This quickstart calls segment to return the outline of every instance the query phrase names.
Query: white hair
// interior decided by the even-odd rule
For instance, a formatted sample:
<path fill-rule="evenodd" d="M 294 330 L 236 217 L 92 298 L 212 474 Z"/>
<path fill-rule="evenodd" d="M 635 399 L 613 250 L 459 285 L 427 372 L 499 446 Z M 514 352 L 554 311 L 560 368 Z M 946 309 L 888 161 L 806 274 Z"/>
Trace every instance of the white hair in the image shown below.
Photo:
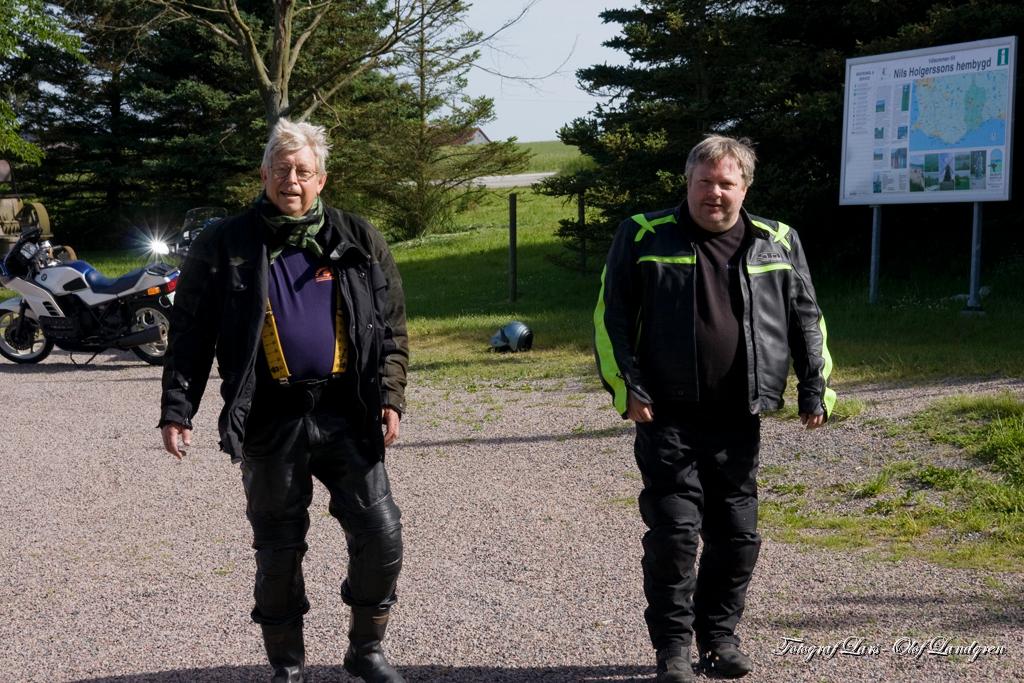
<path fill-rule="evenodd" d="M 265 148 L 261 167 L 269 171 L 275 157 L 280 153 L 296 153 L 308 147 L 313 151 L 317 166 L 317 170 L 320 175 L 326 174 L 326 165 L 330 149 L 325 127 L 303 122 L 295 123 L 285 118 L 280 118 L 272 130 Z"/>

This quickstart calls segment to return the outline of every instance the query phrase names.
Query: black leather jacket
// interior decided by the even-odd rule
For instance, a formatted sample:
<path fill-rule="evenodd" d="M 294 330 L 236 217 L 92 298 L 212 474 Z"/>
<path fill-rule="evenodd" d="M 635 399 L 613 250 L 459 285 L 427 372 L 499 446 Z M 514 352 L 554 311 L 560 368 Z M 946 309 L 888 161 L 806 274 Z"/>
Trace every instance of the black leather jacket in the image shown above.
<path fill-rule="evenodd" d="M 170 316 L 170 328 L 163 375 L 160 426 L 173 422 L 191 427 L 216 356 L 224 406 L 218 421 L 221 448 L 236 461 L 241 458 L 244 430 L 256 382 L 255 370 L 268 293 L 268 253 L 265 241 L 266 230 L 255 208 L 206 228 L 193 243 L 183 266 Z M 379 438 L 378 454 L 383 459 L 384 447 L 380 426 L 382 405 L 404 412 L 408 348 L 402 280 L 385 241 L 364 218 L 327 207 L 325 225 L 316 237 L 336 271 L 348 322 L 351 357 L 348 370 L 355 373 L 357 396 L 372 434 Z"/>
<path fill-rule="evenodd" d="M 676 225 L 685 206 L 634 216 L 620 224 L 608 256 L 594 318 L 596 358 L 602 381 L 613 397 L 613 404 L 624 417 L 627 411 L 627 389 L 647 403 L 663 399 L 700 402 L 695 333 L 695 248 Z M 744 305 L 743 324 L 748 375 L 747 403 L 752 414 L 782 408 L 791 354 L 797 378 L 799 412 L 812 414 L 831 413 L 836 393 L 827 386 L 833 363 L 826 345 L 826 326 L 818 305 L 798 234 L 783 223 L 747 214 L 745 210 L 740 213 L 752 237 L 743 256 L 744 267 L 740 279 Z"/>

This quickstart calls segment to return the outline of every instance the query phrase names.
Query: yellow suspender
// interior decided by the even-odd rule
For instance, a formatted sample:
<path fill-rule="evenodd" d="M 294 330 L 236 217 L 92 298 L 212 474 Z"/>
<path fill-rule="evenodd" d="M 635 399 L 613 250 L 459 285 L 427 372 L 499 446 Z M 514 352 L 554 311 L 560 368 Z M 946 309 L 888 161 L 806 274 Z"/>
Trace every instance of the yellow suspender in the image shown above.
<path fill-rule="evenodd" d="M 286 383 L 291 375 L 285 357 L 269 297 L 267 301 L 265 322 L 261 335 L 262 344 L 264 352 L 272 378 L 282 383 Z M 348 353 L 347 335 L 341 297 L 339 288 L 336 299 L 335 330 L 335 343 L 334 358 L 331 373 L 332 375 L 344 373 L 347 369 Z"/>
<path fill-rule="evenodd" d="M 335 327 L 335 347 L 334 360 L 332 370 L 332 374 L 340 374 L 346 371 L 347 367 L 348 355 L 347 335 L 345 325 L 342 300 L 341 300 L 340 285 L 337 289 L 336 304 Z"/>
<path fill-rule="evenodd" d="M 282 383 L 286 383 L 290 374 L 284 355 L 274 315 L 268 298 L 267 302 L 265 323 L 262 332 L 261 337 L 264 351 L 272 378 Z"/>

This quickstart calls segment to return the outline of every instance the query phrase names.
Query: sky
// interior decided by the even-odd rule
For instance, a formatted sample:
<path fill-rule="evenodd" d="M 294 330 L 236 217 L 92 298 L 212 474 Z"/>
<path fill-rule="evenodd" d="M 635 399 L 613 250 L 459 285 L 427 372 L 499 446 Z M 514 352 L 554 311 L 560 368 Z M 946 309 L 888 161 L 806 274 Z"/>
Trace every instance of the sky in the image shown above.
<path fill-rule="evenodd" d="M 497 119 L 481 127 L 490 139 L 495 140 L 516 136 L 521 141 L 557 140 L 557 129 L 575 118 L 586 115 L 600 100 L 579 89 L 575 73 L 578 69 L 600 63 L 619 64 L 629 61 L 623 52 L 604 47 L 602 43 L 617 34 L 621 26 L 615 23 L 603 24 L 598 14 L 605 9 L 631 7 L 636 3 L 630 0 L 539 0 L 520 21 L 497 36 L 492 47 L 483 47 L 479 64 L 487 69 L 516 77 L 534 77 L 557 73 L 530 86 L 477 69 L 470 71 L 468 94 L 475 96 L 486 95 L 494 100 Z M 519 13 L 529 0 L 474 0 L 465 21 L 472 28 L 488 34 Z"/>

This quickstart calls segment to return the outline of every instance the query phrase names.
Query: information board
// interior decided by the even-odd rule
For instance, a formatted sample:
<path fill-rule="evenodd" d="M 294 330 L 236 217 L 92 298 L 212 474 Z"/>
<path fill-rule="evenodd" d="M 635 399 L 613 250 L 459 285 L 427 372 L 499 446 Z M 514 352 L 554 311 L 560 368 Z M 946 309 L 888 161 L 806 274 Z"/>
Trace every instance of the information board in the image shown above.
<path fill-rule="evenodd" d="M 1009 199 L 1016 48 L 1015 36 L 847 60 L 840 204 L 888 204 L 993 201 Z"/>

